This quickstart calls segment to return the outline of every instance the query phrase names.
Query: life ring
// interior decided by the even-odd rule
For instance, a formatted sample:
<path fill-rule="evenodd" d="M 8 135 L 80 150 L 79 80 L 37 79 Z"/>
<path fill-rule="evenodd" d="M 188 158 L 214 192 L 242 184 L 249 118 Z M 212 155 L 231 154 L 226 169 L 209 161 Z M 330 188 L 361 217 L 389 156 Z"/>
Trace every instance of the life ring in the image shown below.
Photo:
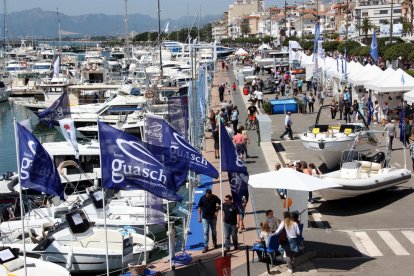
<path fill-rule="evenodd" d="M 22 66 L 27 67 L 27 62 L 25 61 L 21 61 L 23 62 L 20 62 Z"/>
<path fill-rule="evenodd" d="M 63 62 L 67 62 L 68 61 L 68 57 L 67 56 L 63 56 L 62 60 Z"/>
<path fill-rule="evenodd" d="M 154 96 L 154 92 L 152 91 L 147 91 L 145 95 L 147 99 L 152 99 Z"/>
<path fill-rule="evenodd" d="M 74 166 L 75 168 L 79 168 L 79 166 L 75 161 L 71 160 L 67 160 L 62 162 L 61 162 L 58 167 L 57 169 L 60 175 L 64 175 L 63 170 L 63 168 L 70 166 Z"/>
<path fill-rule="evenodd" d="M 97 69 L 97 65 L 95 64 L 92 65 L 92 70 L 96 71 Z"/>
<path fill-rule="evenodd" d="M 86 65 L 85 69 L 89 71 L 91 68 L 92 67 L 88 64 L 89 65 Z"/>

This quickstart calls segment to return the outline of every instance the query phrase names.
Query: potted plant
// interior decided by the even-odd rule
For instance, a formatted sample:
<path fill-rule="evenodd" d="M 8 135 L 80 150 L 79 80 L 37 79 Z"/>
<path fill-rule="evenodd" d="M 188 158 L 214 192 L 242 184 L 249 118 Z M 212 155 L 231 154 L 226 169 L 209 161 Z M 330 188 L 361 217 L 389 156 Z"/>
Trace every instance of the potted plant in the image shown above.
<path fill-rule="evenodd" d="M 265 100 L 263 103 L 262 107 L 266 114 L 271 114 L 272 108 L 272 106 L 270 102 L 271 101 Z"/>

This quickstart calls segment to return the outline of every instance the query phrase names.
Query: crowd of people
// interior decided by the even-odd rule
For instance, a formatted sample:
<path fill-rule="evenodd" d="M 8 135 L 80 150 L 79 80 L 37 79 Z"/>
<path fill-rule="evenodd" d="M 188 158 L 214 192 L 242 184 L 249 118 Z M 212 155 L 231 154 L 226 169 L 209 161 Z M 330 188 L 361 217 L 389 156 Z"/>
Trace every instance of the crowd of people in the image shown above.
<path fill-rule="evenodd" d="M 279 239 L 279 246 L 278 250 L 283 257 L 286 258 L 288 267 L 288 272 L 292 272 L 296 256 L 301 252 L 300 248 L 302 247 L 300 238 L 301 236 L 300 227 L 299 212 L 291 212 L 287 211 L 283 212 L 283 221 L 275 217 L 272 210 L 266 210 L 266 219 L 260 223 L 261 230 L 258 241 L 256 242 L 260 243 L 256 246 L 261 246 L 261 243 L 265 243 L 268 248 L 270 239 L 274 235 L 278 235 Z M 259 260 L 263 257 L 259 252 Z"/>

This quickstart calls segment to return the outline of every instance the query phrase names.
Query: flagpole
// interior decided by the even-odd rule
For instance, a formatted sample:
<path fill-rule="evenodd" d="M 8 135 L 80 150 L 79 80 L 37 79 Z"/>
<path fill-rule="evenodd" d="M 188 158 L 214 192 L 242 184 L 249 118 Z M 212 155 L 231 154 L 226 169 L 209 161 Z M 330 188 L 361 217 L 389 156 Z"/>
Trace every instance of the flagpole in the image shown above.
<path fill-rule="evenodd" d="M 22 234 L 23 248 L 24 268 L 24 275 L 27 276 L 27 272 L 26 255 L 26 245 L 25 236 L 24 215 L 24 207 L 22 195 L 22 188 L 20 176 L 19 149 L 18 143 L 19 145 L 16 123 L 16 119 L 15 117 L 13 118 L 14 126 L 15 139 L 16 143 L 15 142 L 16 149 L 16 153 L 17 159 L 16 157 L 17 165 L 18 177 L 20 185 L 19 192 L 20 207 L 21 211 L 20 210 L 21 215 L 22 227 Z"/>
<path fill-rule="evenodd" d="M 146 190 L 144 194 L 145 196 L 145 200 L 144 207 L 145 205 L 144 212 L 144 264 L 147 264 L 147 258 L 146 254 L 147 240 L 146 241 L 147 233 L 147 209 L 148 205 L 147 198 L 147 192 Z"/>
<path fill-rule="evenodd" d="M 102 163 L 101 149 L 100 142 L 100 133 L 99 120 L 98 122 L 98 136 L 99 146 L 100 158 L 101 178 L 101 182 L 103 198 L 103 202 L 104 222 L 105 239 L 106 247 L 106 272 L 107 276 L 109 276 L 110 275 L 109 270 L 109 262 L 108 243 L 107 225 L 106 220 L 106 213 L 105 194 L 105 190 L 103 186 L 103 182 Z"/>
<path fill-rule="evenodd" d="M 402 111 L 404 115 L 403 119 L 403 123 L 404 129 L 403 127 L 404 133 L 403 132 L 404 137 L 404 141 L 403 143 L 404 151 L 404 169 L 407 170 L 407 166 L 406 153 L 406 148 L 405 143 L 406 145 L 405 127 L 405 107 L 404 100 L 402 100 Z M 403 91 L 404 89 L 404 83 L 403 85 Z"/>
<path fill-rule="evenodd" d="M 221 141 L 221 119 L 219 116 L 219 122 L 218 126 L 219 134 L 219 156 L 220 166 L 219 173 L 220 193 L 220 199 L 221 203 L 223 202 L 223 198 L 222 181 L 222 155 L 221 146 L 222 148 Z M 222 206 L 220 206 L 221 214 L 221 228 L 222 248 L 222 256 L 224 256 L 224 221 L 223 210 Z"/>
<path fill-rule="evenodd" d="M 168 231 L 168 235 L 169 247 L 168 245 L 169 251 L 169 262 L 170 270 L 172 270 L 172 252 L 171 235 L 170 219 L 170 215 L 169 200 L 167 200 L 167 217 Z"/>

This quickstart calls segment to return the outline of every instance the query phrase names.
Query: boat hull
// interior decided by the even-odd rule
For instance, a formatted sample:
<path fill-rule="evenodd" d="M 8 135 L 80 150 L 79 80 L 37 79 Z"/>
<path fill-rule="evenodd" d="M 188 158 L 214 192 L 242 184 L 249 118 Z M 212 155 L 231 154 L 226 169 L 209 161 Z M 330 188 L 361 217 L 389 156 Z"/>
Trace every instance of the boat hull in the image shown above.
<path fill-rule="evenodd" d="M 342 153 L 347 150 L 351 149 L 355 145 L 355 150 L 359 151 L 360 153 L 368 155 L 373 153 L 378 146 L 378 142 L 367 142 L 366 140 L 362 139 L 356 143 L 355 142 L 356 135 L 351 135 L 339 138 L 332 138 L 318 139 L 304 133 L 300 137 L 300 138 L 305 149 L 314 151 L 320 160 L 326 165 L 328 169 L 332 169 L 339 165 L 341 161 Z"/>
<path fill-rule="evenodd" d="M 377 191 L 382 190 L 396 186 L 406 182 L 411 178 L 411 172 L 407 170 L 403 169 L 394 169 L 386 173 L 373 177 L 362 178 L 354 179 L 342 179 L 336 176 L 337 172 L 325 174 L 322 179 L 329 182 L 333 182 L 342 186 L 343 187 L 320 190 L 319 191 L 326 200 L 334 200 L 354 197 L 365 194 L 371 193 Z"/>

